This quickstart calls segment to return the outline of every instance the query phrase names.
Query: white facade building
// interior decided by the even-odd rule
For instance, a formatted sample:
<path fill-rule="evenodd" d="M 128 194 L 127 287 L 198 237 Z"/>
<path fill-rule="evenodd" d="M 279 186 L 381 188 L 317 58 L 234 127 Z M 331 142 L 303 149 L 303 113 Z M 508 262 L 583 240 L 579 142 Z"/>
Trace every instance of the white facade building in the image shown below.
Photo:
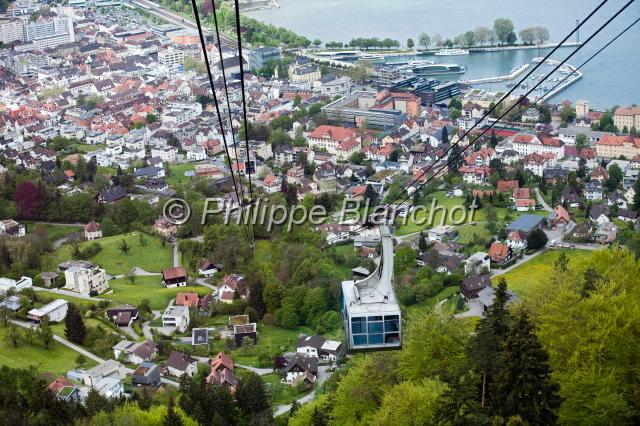
<path fill-rule="evenodd" d="M 163 327 L 174 327 L 180 332 L 184 332 L 187 328 L 189 324 L 190 320 L 189 312 L 189 308 L 185 306 L 169 305 L 165 311 L 162 316 Z"/>
<path fill-rule="evenodd" d="M 105 270 L 98 267 L 98 266 L 85 261 L 73 262 L 64 272 L 66 282 L 64 288 L 84 295 L 99 294 L 108 290 L 108 282 Z"/>
<path fill-rule="evenodd" d="M 9 291 L 7 290 L 13 289 L 18 292 L 23 290 L 32 286 L 32 279 L 29 277 L 23 276 L 18 280 L 7 278 L 0 278 L 0 294 Z"/>
<path fill-rule="evenodd" d="M 27 318 L 33 321 L 40 323 L 45 316 L 49 319 L 50 322 L 59 322 L 63 320 L 66 316 L 68 309 L 68 301 L 61 299 L 57 299 L 40 308 L 30 310 L 27 314 Z"/>

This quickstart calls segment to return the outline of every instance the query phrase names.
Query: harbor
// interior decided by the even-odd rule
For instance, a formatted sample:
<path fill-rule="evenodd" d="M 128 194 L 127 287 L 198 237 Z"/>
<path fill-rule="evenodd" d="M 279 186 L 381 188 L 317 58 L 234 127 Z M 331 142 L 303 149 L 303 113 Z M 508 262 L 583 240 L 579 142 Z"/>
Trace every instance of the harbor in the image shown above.
<path fill-rule="evenodd" d="M 525 64 L 513 70 L 510 74 L 501 76 L 491 77 L 469 80 L 462 80 L 461 83 L 472 85 L 474 84 L 489 83 L 499 82 L 508 80 L 512 80 L 519 76 L 526 70 L 530 67 L 530 64 Z"/>

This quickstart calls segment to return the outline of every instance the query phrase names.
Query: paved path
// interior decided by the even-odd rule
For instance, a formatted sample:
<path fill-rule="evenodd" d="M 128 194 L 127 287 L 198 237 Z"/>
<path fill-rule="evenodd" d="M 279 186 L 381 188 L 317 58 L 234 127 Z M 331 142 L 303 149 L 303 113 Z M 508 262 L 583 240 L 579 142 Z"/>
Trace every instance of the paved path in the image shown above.
<path fill-rule="evenodd" d="M 273 369 L 267 368 L 260 368 L 243 365 L 237 364 L 234 365 L 237 367 L 242 368 L 250 371 L 255 373 L 260 376 L 266 375 L 274 372 Z"/>
<path fill-rule="evenodd" d="M 317 387 L 321 386 L 331 375 L 333 372 L 329 371 L 330 366 L 318 366 L 318 374 Z M 282 404 L 284 405 L 279 405 L 274 413 L 274 418 L 288 412 L 291 408 L 291 404 Z M 311 401 L 315 399 L 316 395 L 316 392 L 312 391 L 310 393 L 298 399 L 297 402 L 300 404 L 304 404 Z"/>
<path fill-rule="evenodd" d="M 553 210 L 546 202 L 542 196 L 539 190 L 539 188 L 534 188 L 535 191 L 538 204 L 542 205 L 545 210 L 549 212 L 553 212 Z"/>
<path fill-rule="evenodd" d="M 209 288 L 214 291 L 214 292 L 218 290 L 218 287 L 214 285 L 210 284 L 206 282 L 207 278 L 205 278 L 199 277 L 201 278 L 196 278 L 196 283 L 199 285 Z"/>
<path fill-rule="evenodd" d="M 142 324 L 141 329 L 142 327 L 143 336 L 148 339 L 153 339 L 153 335 L 151 332 L 150 321 L 147 321 Z M 163 312 L 157 311 L 152 311 L 152 313 L 154 317 L 154 319 L 161 317 L 162 313 Z"/>
<path fill-rule="evenodd" d="M 105 360 L 77 345 L 55 334 L 53 336 L 54 340 L 71 349 L 99 363 L 105 362 Z M 21 327 L 26 328 L 37 329 L 38 327 L 36 324 L 28 322 L 17 320 L 10 320 L 10 322 Z"/>
<path fill-rule="evenodd" d="M 52 243 L 52 249 L 55 250 L 62 246 L 62 245 L 68 241 L 68 239 L 69 238 L 65 237 L 57 240 Z"/>
<path fill-rule="evenodd" d="M 136 340 L 138 340 L 141 338 L 140 337 L 135 331 L 132 327 L 128 326 L 124 327 L 119 327 L 119 330 L 123 331 L 126 334 Z"/>
<path fill-rule="evenodd" d="M 530 255 L 524 255 L 523 258 L 517 261 L 512 265 L 504 269 L 491 269 L 490 274 L 492 277 L 501 275 L 506 273 L 513 269 L 522 265 L 532 259 L 536 257 L 542 253 L 547 250 L 547 247 L 539 250 Z"/>
<path fill-rule="evenodd" d="M 100 364 L 105 362 L 105 360 L 77 345 L 55 334 L 54 333 L 53 339 L 58 342 L 67 347 Z M 21 327 L 28 328 L 36 329 L 39 327 L 37 325 L 32 323 L 23 321 L 15 320 L 10 320 L 10 322 Z M 165 384 L 177 387 L 179 386 L 179 383 L 164 377 L 162 377 L 161 382 Z M 125 370 L 127 374 L 132 374 L 134 370 L 127 367 Z"/>
<path fill-rule="evenodd" d="M 173 267 L 177 267 L 181 265 L 180 264 L 179 245 L 177 239 L 173 244 L 173 252 L 172 250 L 173 256 Z"/>
<path fill-rule="evenodd" d="M 98 298 L 69 291 L 56 288 L 45 288 L 34 286 L 31 287 L 36 291 L 41 291 L 53 293 L 63 295 L 69 296 L 81 299 L 89 300 L 97 302 L 106 301 L 110 302 L 110 299 L 102 298 Z"/>
<path fill-rule="evenodd" d="M 135 276 L 161 276 L 161 273 L 157 272 L 149 272 L 143 269 L 138 267 L 134 267 L 131 271 Z M 113 279 L 128 277 L 128 274 L 119 274 L 121 275 L 112 276 Z"/>

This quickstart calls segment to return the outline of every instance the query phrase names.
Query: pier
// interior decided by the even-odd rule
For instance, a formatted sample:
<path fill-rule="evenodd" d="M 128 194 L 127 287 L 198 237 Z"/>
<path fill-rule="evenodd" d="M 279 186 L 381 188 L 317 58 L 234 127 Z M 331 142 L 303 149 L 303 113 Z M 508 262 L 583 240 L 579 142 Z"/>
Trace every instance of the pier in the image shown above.
<path fill-rule="evenodd" d="M 508 75 L 484 78 L 468 80 L 463 80 L 459 82 L 467 84 L 473 84 L 492 83 L 511 80 L 515 79 L 517 77 L 530 67 L 528 63 L 521 66 Z"/>

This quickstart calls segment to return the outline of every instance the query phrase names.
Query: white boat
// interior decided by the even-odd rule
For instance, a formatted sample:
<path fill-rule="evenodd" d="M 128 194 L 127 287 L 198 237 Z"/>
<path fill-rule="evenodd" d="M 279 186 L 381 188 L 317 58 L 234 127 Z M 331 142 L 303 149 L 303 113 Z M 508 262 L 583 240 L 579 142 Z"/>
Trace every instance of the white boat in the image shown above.
<path fill-rule="evenodd" d="M 380 54 L 372 53 L 364 53 L 359 56 L 359 59 L 363 60 L 367 60 L 384 59 L 384 55 Z"/>
<path fill-rule="evenodd" d="M 456 48 L 446 48 L 438 51 L 434 53 L 434 55 L 439 56 L 452 56 L 469 55 L 469 51 L 467 50 Z"/>

